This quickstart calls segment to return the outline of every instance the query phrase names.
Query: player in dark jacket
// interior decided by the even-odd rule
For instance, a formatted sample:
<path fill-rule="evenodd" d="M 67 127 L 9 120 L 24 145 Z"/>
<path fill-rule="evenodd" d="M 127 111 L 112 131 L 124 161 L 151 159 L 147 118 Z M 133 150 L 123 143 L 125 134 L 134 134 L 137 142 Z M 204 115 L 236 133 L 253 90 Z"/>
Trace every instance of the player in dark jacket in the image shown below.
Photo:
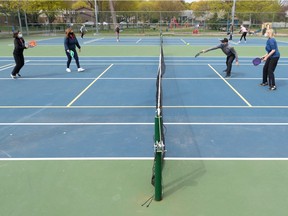
<path fill-rule="evenodd" d="M 235 58 L 236 58 L 236 65 L 238 65 L 239 64 L 238 59 L 238 55 L 235 49 L 228 44 L 228 39 L 226 38 L 222 39 L 224 40 L 219 40 L 222 42 L 218 46 L 210 48 L 206 50 L 202 50 L 202 53 L 205 53 L 213 50 L 220 49 L 221 49 L 226 56 L 227 56 L 226 61 L 226 66 L 227 66 L 226 70 L 223 71 L 226 72 L 226 76 L 224 77 L 228 78 L 232 76 L 231 75 L 232 64 Z"/>
<path fill-rule="evenodd" d="M 119 41 L 120 30 L 119 25 L 116 25 L 115 31 L 116 35 L 116 39 L 118 43 Z"/>
<path fill-rule="evenodd" d="M 13 33 L 14 41 L 14 47 L 13 56 L 16 64 L 12 72 L 11 71 L 11 76 L 14 80 L 16 77 L 16 76 L 21 77 L 20 73 L 19 73 L 21 69 L 24 65 L 25 63 L 24 59 L 24 55 L 23 52 L 25 51 L 23 50 L 29 48 L 25 45 L 25 41 L 23 37 L 22 38 L 22 33 L 19 31 Z"/>
<path fill-rule="evenodd" d="M 85 70 L 86 69 L 81 68 L 80 66 L 78 54 L 76 50 L 76 45 L 78 48 L 80 53 L 81 51 L 81 47 L 74 33 L 72 28 L 68 28 L 66 31 L 66 36 L 64 40 L 64 42 L 65 52 L 68 59 L 67 62 L 67 66 L 66 71 L 71 73 L 70 64 L 73 56 L 75 58 L 76 64 L 78 68 L 78 72 L 81 72 Z"/>

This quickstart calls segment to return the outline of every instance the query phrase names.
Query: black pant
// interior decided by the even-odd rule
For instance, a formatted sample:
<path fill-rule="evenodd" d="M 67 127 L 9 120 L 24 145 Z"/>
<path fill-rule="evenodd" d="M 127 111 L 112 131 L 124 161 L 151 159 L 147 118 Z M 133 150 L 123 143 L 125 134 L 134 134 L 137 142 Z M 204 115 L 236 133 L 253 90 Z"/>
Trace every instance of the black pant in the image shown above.
<path fill-rule="evenodd" d="M 267 83 L 267 79 L 269 78 L 269 86 L 275 86 L 275 79 L 274 72 L 276 68 L 278 61 L 280 57 L 276 57 L 274 58 L 269 58 L 267 59 L 263 68 L 263 79 L 262 81 L 263 83 Z"/>
<path fill-rule="evenodd" d="M 13 54 L 16 66 L 15 64 L 15 66 L 11 74 L 16 77 L 17 73 L 18 75 L 21 69 L 24 65 L 25 61 L 24 63 L 24 57 L 23 53 L 19 54 Z"/>
<path fill-rule="evenodd" d="M 233 32 L 230 32 L 229 40 L 232 40 L 233 34 Z"/>
<path fill-rule="evenodd" d="M 229 55 L 228 55 L 226 59 L 226 63 L 227 69 L 226 70 L 227 76 L 230 76 L 231 75 L 232 65 L 233 62 L 235 58 L 235 55 L 233 54 Z"/>
<path fill-rule="evenodd" d="M 240 38 L 240 42 L 242 39 L 243 37 L 246 42 L 246 38 L 247 32 L 243 32 Z"/>
<path fill-rule="evenodd" d="M 80 68 L 79 58 L 77 52 L 75 48 L 74 50 L 72 50 L 74 53 L 74 57 L 77 67 Z M 67 59 L 68 57 L 67 64 L 67 68 L 71 67 L 70 66 L 70 65 L 72 58 L 70 54 L 70 52 L 69 54 L 66 50 Z"/>

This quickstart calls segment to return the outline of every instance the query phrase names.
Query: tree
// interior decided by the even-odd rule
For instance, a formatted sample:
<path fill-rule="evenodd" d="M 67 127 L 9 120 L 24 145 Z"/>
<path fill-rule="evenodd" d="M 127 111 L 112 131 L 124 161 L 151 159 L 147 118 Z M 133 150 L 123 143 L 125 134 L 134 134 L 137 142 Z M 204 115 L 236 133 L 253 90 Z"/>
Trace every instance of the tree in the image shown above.
<path fill-rule="evenodd" d="M 0 1 L 0 3 L 7 11 L 16 12 L 19 10 L 20 12 L 24 13 L 24 12 L 28 14 L 28 17 L 33 17 L 33 21 L 37 20 L 40 14 L 43 13 L 47 16 L 48 20 L 51 24 L 56 18 L 57 13 L 58 14 L 60 10 L 67 8 L 70 2 L 58 0 L 49 0 L 51 1 L 45 0 L 40 0 L 42 1 L 36 0 L 11 0 L 9 1 Z"/>
<path fill-rule="evenodd" d="M 236 5 L 235 16 L 241 21 L 246 21 L 252 19 L 251 21 L 261 23 L 267 21 L 273 22 L 273 17 L 281 11 L 282 5 L 280 1 L 276 0 L 265 0 L 267 1 L 254 0 L 244 1 L 240 0 L 236 0 Z M 214 13 L 221 10 L 225 11 L 230 19 L 231 21 L 231 15 L 233 0 L 219 0 L 211 1 L 201 0 L 198 2 L 194 2 L 191 4 L 191 8 L 196 16 L 202 16 L 207 11 Z"/>

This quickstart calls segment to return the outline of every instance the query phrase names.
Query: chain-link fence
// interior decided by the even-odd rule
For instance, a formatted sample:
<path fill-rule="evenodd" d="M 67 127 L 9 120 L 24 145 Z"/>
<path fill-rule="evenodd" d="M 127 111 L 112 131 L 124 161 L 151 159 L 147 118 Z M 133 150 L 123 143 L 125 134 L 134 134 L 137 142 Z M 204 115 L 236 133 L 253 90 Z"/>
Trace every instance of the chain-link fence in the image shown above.
<path fill-rule="evenodd" d="M 112 34 L 117 23 L 122 31 L 122 34 L 145 34 L 150 35 L 157 34 L 161 31 L 167 34 L 185 35 L 196 34 L 205 34 L 209 35 L 225 33 L 229 31 L 231 23 L 231 13 L 201 11 L 154 11 L 124 11 L 111 13 L 111 11 L 101 11 L 96 14 L 93 10 L 84 9 L 76 11 L 52 11 L 45 13 L 33 12 L 25 13 L 21 12 L 7 13 L 0 13 L 0 34 L 3 36 L 11 36 L 12 31 L 21 30 L 25 34 L 41 34 L 45 35 L 58 34 L 63 34 L 67 27 L 72 26 L 75 32 L 79 31 L 82 24 L 84 24 L 89 33 Z M 234 19 L 234 31 L 238 30 L 240 25 L 244 25 L 248 29 L 250 34 L 262 34 L 267 26 L 275 29 L 278 34 L 288 34 L 287 13 L 236 13 Z M 116 23 L 112 23 L 115 19 Z"/>

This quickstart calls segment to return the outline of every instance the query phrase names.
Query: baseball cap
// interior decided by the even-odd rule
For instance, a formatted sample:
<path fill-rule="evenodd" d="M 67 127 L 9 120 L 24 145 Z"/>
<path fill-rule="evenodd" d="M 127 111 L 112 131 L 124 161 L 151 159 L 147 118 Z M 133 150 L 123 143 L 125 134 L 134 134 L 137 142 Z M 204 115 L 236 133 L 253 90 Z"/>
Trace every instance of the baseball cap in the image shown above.
<path fill-rule="evenodd" d="M 220 40 L 222 43 L 227 42 L 228 42 L 228 39 L 226 38 L 222 39 L 224 40 Z"/>

